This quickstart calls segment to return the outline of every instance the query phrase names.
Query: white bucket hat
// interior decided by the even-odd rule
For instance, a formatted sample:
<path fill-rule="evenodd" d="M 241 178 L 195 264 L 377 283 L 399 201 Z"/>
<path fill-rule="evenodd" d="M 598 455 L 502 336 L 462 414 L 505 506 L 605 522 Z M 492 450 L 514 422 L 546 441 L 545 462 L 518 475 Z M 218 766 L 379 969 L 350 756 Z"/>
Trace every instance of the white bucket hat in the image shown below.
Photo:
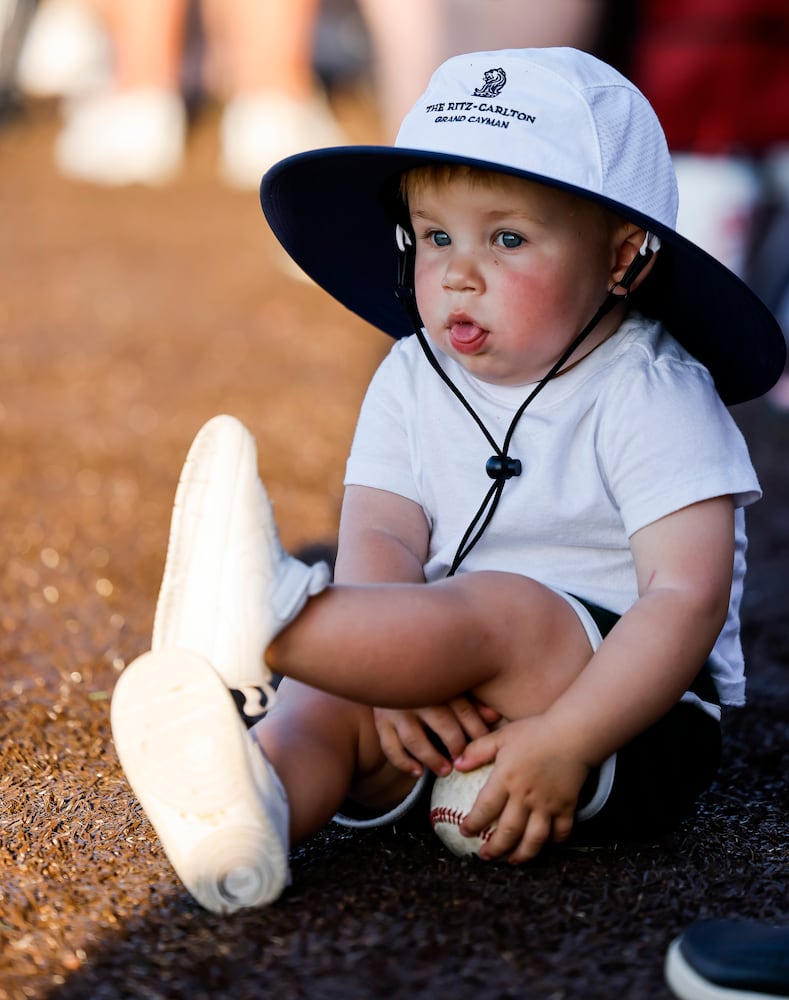
<path fill-rule="evenodd" d="M 397 187 L 403 171 L 425 164 L 464 163 L 547 184 L 596 201 L 660 238 L 662 248 L 652 273 L 635 296 L 640 310 L 663 321 L 674 336 L 710 369 L 722 399 L 730 405 L 761 395 L 775 383 L 784 368 L 786 348 L 779 324 L 747 286 L 716 260 L 676 232 L 677 192 L 674 172 L 662 128 L 644 95 L 616 70 L 587 53 L 565 47 L 470 53 L 451 58 L 437 69 L 426 90 L 404 120 L 394 146 L 348 146 L 302 153 L 278 163 L 263 177 L 260 203 L 273 232 L 297 264 L 341 303 L 395 338 L 412 334 L 413 325 L 396 297 L 398 250 L 394 236 L 396 223 L 405 221 Z"/>

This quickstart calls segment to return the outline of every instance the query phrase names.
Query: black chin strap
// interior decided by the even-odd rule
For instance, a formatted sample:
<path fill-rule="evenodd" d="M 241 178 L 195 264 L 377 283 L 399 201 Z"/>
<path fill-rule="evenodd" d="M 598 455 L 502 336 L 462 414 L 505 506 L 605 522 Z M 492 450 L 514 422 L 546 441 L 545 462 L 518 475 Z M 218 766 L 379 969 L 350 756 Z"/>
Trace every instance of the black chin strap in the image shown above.
<path fill-rule="evenodd" d="M 606 315 L 629 294 L 631 284 L 653 255 L 653 250 L 645 242 L 640 253 L 636 256 L 620 281 L 610 288 L 604 300 L 592 318 L 573 340 L 547 373 L 534 387 L 514 415 L 501 446 L 496 441 L 474 409 L 440 364 L 430 346 L 424 333 L 415 298 L 413 277 L 414 261 L 413 243 L 410 234 L 399 225 L 396 236 L 399 249 L 396 295 L 407 313 L 414 331 L 428 362 L 475 422 L 495 452 L 486 462 L 486 472 L 493 482 L 459 544 L 447 576 L 453 576 L 463 561 L 477 544 L 490 523 L 498 506 L 506 481 L 522 474 L 522 462 L 508 454 L 515 430 L 526 408 L 551 380 L 556 377 L 572 355 Z"/>

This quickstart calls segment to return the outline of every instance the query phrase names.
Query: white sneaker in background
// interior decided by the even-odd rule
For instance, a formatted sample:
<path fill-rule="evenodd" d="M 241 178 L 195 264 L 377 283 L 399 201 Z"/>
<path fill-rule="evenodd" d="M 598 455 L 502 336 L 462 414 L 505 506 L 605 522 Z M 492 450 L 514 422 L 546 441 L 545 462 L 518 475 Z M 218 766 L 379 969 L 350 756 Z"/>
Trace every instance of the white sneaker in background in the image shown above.
<path fill-rule="evenodd" d="M 65 123 L 56 141 L 55 156 L 57 166 L 64 175 L 71 178 L 111 186 L 134 184 L 161 185 L 173 179 L 181 166 L 187 130 L 186 110 L 179 93 L 155 88 L 141 88 L 122 92 L 111 92 L 73 101 L 64 111 Z"/>
<path fill-rule="evenodd" d="M 144 654 L 130 664 L 119 677 L 112 697 L 111 718 L 114 743 L 126 777 L 151 822 L 176 873 L 193 897 L 205 908 L 215 913 L 230 913 L 245 907 L 261 907 L 277 899 L 290 880 L 288 861 L 289 814 L 286 796 L 277 776 L 241 720 L 224 683 L 205 660 L 181 649 Z"/>
<path fill-rule="evenodd" d="M 152 650 L 188 649 L 210 662 L 228 688 L 243 691 L 249 698 L 246 711 L 253 716 L 258 710 L 250 699 L 260 689 L 272 698 L 271 674 L 264 660 L 264 651 L 276 635 L 297 616 L 309 597 L 325 589 L 331 574 L 325 561 L 309 566 L 284 552 L 280 543 L 270 503 L 258 473 L 256 444 L 250 432 L 234 417 L 220 414 L 206 423 L 195 437 L 184 464 L 175 497 L 166 562 L 154 620 Z"/>
<path fill-rule="evenodd" d="M 243 189 L 258 189 L 263 174 L 272 165 L 284 157 L 310 149 L 342 144 L 346 141 L 344 134 L 334 117 L 324 96 L 319 94 L 309 101 L 297 101 L 283 94 L 272 91 L 234 97 L 223 110 L 220 128 L 220 171 L 224 180 L 233 186 Z"/>
<path fill-rule="evenodd" d="M 17 83 L 22 91 L 32 97 L 69 97 L 83 94 L 108 86 L 112 75 L 112 48 L 106 31 L 89 4 L 76 0 L 44 0 L 37 4 L 21 50 L 17 67 Z"/>

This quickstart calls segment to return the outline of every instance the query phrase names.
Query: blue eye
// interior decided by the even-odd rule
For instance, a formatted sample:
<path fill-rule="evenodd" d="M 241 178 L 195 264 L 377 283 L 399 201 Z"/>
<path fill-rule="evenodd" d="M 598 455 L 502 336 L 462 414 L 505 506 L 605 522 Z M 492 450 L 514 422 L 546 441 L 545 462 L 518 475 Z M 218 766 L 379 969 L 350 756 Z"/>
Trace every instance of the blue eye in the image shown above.
<path fill-rule="evenodd" d="M 508 249 L 513 249 L 519 247 L 525 242 L 524 238 L 513 232 L 505 231 L 498 234 L 495 241 L 500 245 Z"/>
<path fill-rule="evenodd" d="M 444 231 L 434 230 L 429 235 L 430 239 L 433 244 L 438 247 L 445 247 L 451 245 L 451 240 L 448 234 Z"/>

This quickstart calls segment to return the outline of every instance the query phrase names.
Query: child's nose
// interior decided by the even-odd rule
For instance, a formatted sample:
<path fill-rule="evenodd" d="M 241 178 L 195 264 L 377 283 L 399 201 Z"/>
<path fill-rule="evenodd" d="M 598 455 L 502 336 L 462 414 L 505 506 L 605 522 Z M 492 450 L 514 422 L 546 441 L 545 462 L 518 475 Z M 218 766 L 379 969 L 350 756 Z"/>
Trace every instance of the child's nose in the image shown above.
<path fill-rule="evenodd" d="M 454 249 L 448 259 L 443 281 L 443 285 L 446 289 L 454 291 L 479 291 L 484 283 L 478 261 L 473 251 L 460 248 Z"/>

